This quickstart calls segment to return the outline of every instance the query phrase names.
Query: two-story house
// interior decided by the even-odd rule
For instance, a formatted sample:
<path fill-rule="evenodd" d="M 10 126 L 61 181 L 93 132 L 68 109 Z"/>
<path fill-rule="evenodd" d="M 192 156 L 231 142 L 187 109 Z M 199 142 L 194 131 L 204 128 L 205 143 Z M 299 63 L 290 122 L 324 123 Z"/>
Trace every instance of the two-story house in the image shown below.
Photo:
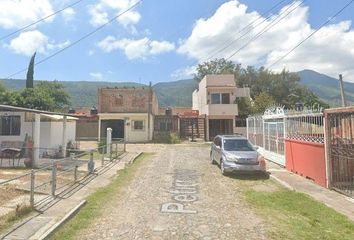
<path fill-rule="evenodd" d="M 250 97 L 250 92 L 249 88 L 237 88 L 235 82 L 234 75 L 207 75 L 200 81 L 198 89 L 193 92 L 193 110 L 198 110 L 200 115 L 206 115 L 206 131 L 207 139 L 211 140 L 218 134 L 233 134 L 235 131 L 235 118 L 238 114 L 238 106 L 235 102 L 238 97 Z"/>
<path fill-rule="evenodd" d="M 156 96 L 151 87 L 121 87 L 119 88 L 102 88 L 98 90 L 98 134 L 99 138 L 105 138 L 107 128 L 112 128 L 112 138 L 122 138 L 129 142 L 144 142 L 152 140 L 153 135 L 154 115 L 158 114 L 158 101 Z"/>

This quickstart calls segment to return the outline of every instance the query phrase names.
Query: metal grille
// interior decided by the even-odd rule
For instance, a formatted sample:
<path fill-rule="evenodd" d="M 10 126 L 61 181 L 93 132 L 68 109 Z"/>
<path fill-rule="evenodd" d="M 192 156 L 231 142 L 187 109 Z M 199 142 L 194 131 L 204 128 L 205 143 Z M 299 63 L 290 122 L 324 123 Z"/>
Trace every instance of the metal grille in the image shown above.
<path fill-rule="evenodd" d="M 276 153 L 282 155 L 284 155 L 284 119 L 280 118 L 278 119 L 268 119 L 264 121 L 264 146 L 265 150 Z"/>
<path fill-rule="evenodd" d="M 324 143 L 324 130 L 323 125 L 324 127 L 323 114 L 321 113 L 308 113 L 306 114 L 295 114 L 290 116 L 286 116 L 286 138 L 289 139 L 310 142 Z"/>
<path fill-rule="evenodd" d="M 343 109 L 336 112 L 332 111 L 326 114 L 327 124 L 327 130 L 328 134 L 327 139 L 327 145 L 328 149 L 327 153 L 330 164 L 330 175 L 331 181 L 330 186 L 335 189 L 351 197 L 354 197 L 354 126 L 354 108 L 349 109 Z"/>
<path fill-rule="evenodd" d="M 264 147 L 263 140 L 263 121 L 262 116 L 253 116 L 248 118 L 247 119 L 247 136 L 251 143 L 257 146 Z"/>

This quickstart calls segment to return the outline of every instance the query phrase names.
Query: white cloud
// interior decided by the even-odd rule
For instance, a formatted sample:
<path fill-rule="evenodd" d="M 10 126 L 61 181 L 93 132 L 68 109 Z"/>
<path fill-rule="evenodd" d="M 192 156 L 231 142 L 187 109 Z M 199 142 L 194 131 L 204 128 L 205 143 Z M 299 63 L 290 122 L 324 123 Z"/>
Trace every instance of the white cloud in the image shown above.
<path fill-rule="evenodd" d="M 245 37 L 239 40 L 223 51 L 216 51 L 221 49 L 232 40 L 242 35 L 237 33 L 260 16 L 257 12 L 249 12 L 246 5 L 240 3 L 236 0 L 232 0 L 221 5 L 212 17 L 197 20 L 190 36 L 186 39 L 181 40 L 178 52 L 201 62 L 205 61 L 209 58 L 222 57 L 227 58 L 250 40 L 254 36 L 267 26 L 276 16 L 285 11 L 287 6 L 274 16 L 255 28 Z M 341 73 L 347 76 L 346 80 L 354 82 L 354 70 L 351 65 L 354 61 L 354 30 L 352 30 L 350 21 L 345 21 L 336 24 L 332 24 L 325 27 L 287 57 L 271 68 L 274 70 L 279 70 L 285 67 L 291 71 L 298 71 L 304 69 L 311 69 L 336 77 Z M 308 22 L 309 8 L 306 6 L 301 6 L 295 10 L 263 35 L 233 56 L 230 60 L 247 65 L 253 65 L 258 66 L 262 65 L 269 66 L 295 46 L 299 42 L 309 35 L 314 30 Z M 258 23 L 265 19 L 262 18 L 256 22 Z M 295 6 L 300 3 L 298 1 Z"/>
<path fill-rule="evenodd" d="M 90 75 L 90 76 L 96 80 L 103 80 L 103 74 L 99 72 L 92 72 L 88 74 Z"/>
<path fill-rule="evenodd" d="M 89 50 L 88 53 L 89 57 L 90 56 L 94 55 L 95 51 L 93 50 Z"/>
<path fill-rule="evenodd" d="M 185 79 L 192 78 L 194 74 L 195 72 L 196 74 L 196 66 L 189 66 L 185 68 L 178 69 L 171 74 L 171 77 L 174 79 L 180 80 L 181 79 Z"/>
<path fill-rule="evenodd" d="M 0 0 L 0 26 L 7 29 L 16 28 L 20 28 L 53 13 L 53 9 L 51 4 L 49 0 L 21 0 L 23 1 L 15 0 Z M 51 22 L 54 18 L 52 17 L 45 20 L 47 22 Z"/>
<path fill-rule="evenodd" d="M 118 49 L 123 50 L 128 59 L 144 59 L 149 56 L 156 55 L 172 51 L 175 49 L 175 44 L 167 41 L 152 41 L 146 37 L 141 39 L 136 40 L 124 38 L 125 39 L 117 39 L 112 36 L 108 36 L 97 44 L 103 51 L 107 52 L 111 52 Z"/>
<path fill-rule="evenodd" d="M 69 21 L 73 20 L 76 13 L 74 9 L 72 8 L 68 8 L 66 9 L 62 12 L 62 16 L 63 16 L 65 22 L 69 22 Z"/>
<path fill-rule="evenodd" d="M 35 31 L 29 31 L 21 33 L 17 38 L 11 40 L 9 44 L 4 46 L 10 49 L 17 54 L 22 54 L 28 56 L 32 55 L 36 50 L 39 53 L 46 54 L 48 50 L 52 50 L 59 49 L 65 47 L 69 44 L 70 44 L 70 41 L 66 41 L 61 43 L 56 43 L 53 41 L 49 41 L 49 38 L 38 30 L 33 30 Z"/>
<path fill-rule="evenodd" d="M 91 5 L 89 7 L 89 14 L 91 15 L 90 24 L 95 27 L 99 26 L 109 21 L 109 19 L 125 11 L 137 2 L 136 0 L 99 0 L 97 4 Z M 134 9 L 133 9 L 120 16 L 117 20 L 121 25 L 132 31 L 137 31 L 132 26 L 136 24 L 140 21 L 141 17 L 140 13 Z"/>

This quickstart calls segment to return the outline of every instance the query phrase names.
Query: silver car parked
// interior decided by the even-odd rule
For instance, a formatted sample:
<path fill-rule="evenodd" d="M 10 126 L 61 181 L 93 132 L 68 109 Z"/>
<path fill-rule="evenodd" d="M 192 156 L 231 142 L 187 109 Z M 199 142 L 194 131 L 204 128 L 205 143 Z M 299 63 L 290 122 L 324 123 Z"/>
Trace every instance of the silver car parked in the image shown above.
<path fill-rule="evenodd" d="M 256 171 L 265 172 L 265 162 L 263 156 L 257 152 L 257 150 L 248 140 L 248 139 L 240 135 L 217 135 L 214 139 L 211 148 L 210 155 L 210 159 L 212 164 L 219 163 L 221 171 L 223 175 L 234 172 L 241 171 L 239 172 Z"/>

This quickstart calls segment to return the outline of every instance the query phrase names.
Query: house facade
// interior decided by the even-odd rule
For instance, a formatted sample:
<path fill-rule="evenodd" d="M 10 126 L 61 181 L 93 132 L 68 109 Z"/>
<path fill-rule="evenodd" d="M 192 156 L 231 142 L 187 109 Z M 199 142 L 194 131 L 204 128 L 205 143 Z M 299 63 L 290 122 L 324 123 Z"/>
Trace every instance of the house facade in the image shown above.
<path fill-rule="evenodd" d="M 238 88 L 235 82 L 234 75 L 207 75 L 200 81 L 198 89 L 193 92 L 193 105 L 192 109 L 199 111 L 199 114 L 205 116 L 206 122 L 206 139 L 211 140 L 218 134 L 231 134 L 244 130 L 237 129 L 235 121 L 238 115 L 238 105 L 235 103 L 237 98 L 244 97 L 250 97 L 250 88 Z"/>
<path fill-rule="evenodd" d="M 34 114 L 30 112 L 0 111 L 0 142 L 24 142 L 26 136 L 33 138 L 35 125 L 34 120 Z M 39 146 L 42 152 L 48 149 L 56 149 L 63 144 L 61 136 L 63 135 L 63 116 L 57 115 L 40 114 L 40 139 Z M 76 125 L 76 118 L 71 117 L 67 117 L 66 127 L 65 131 L 66 139 L 66 143 L 75 141 Z"/>
<path fill-rule="evenodd" d="M 107 128 L 112 128 L 112 138 L 123 139 L 127 142 L 142 142 L 151 141 L 153 137 L 154 117 L 159 111 L 157 98 L 151 87 L 123 87 L 119 88 L 102 88 L 98 90 L 98 138 L 102 139 L 106 137 Z"/>

